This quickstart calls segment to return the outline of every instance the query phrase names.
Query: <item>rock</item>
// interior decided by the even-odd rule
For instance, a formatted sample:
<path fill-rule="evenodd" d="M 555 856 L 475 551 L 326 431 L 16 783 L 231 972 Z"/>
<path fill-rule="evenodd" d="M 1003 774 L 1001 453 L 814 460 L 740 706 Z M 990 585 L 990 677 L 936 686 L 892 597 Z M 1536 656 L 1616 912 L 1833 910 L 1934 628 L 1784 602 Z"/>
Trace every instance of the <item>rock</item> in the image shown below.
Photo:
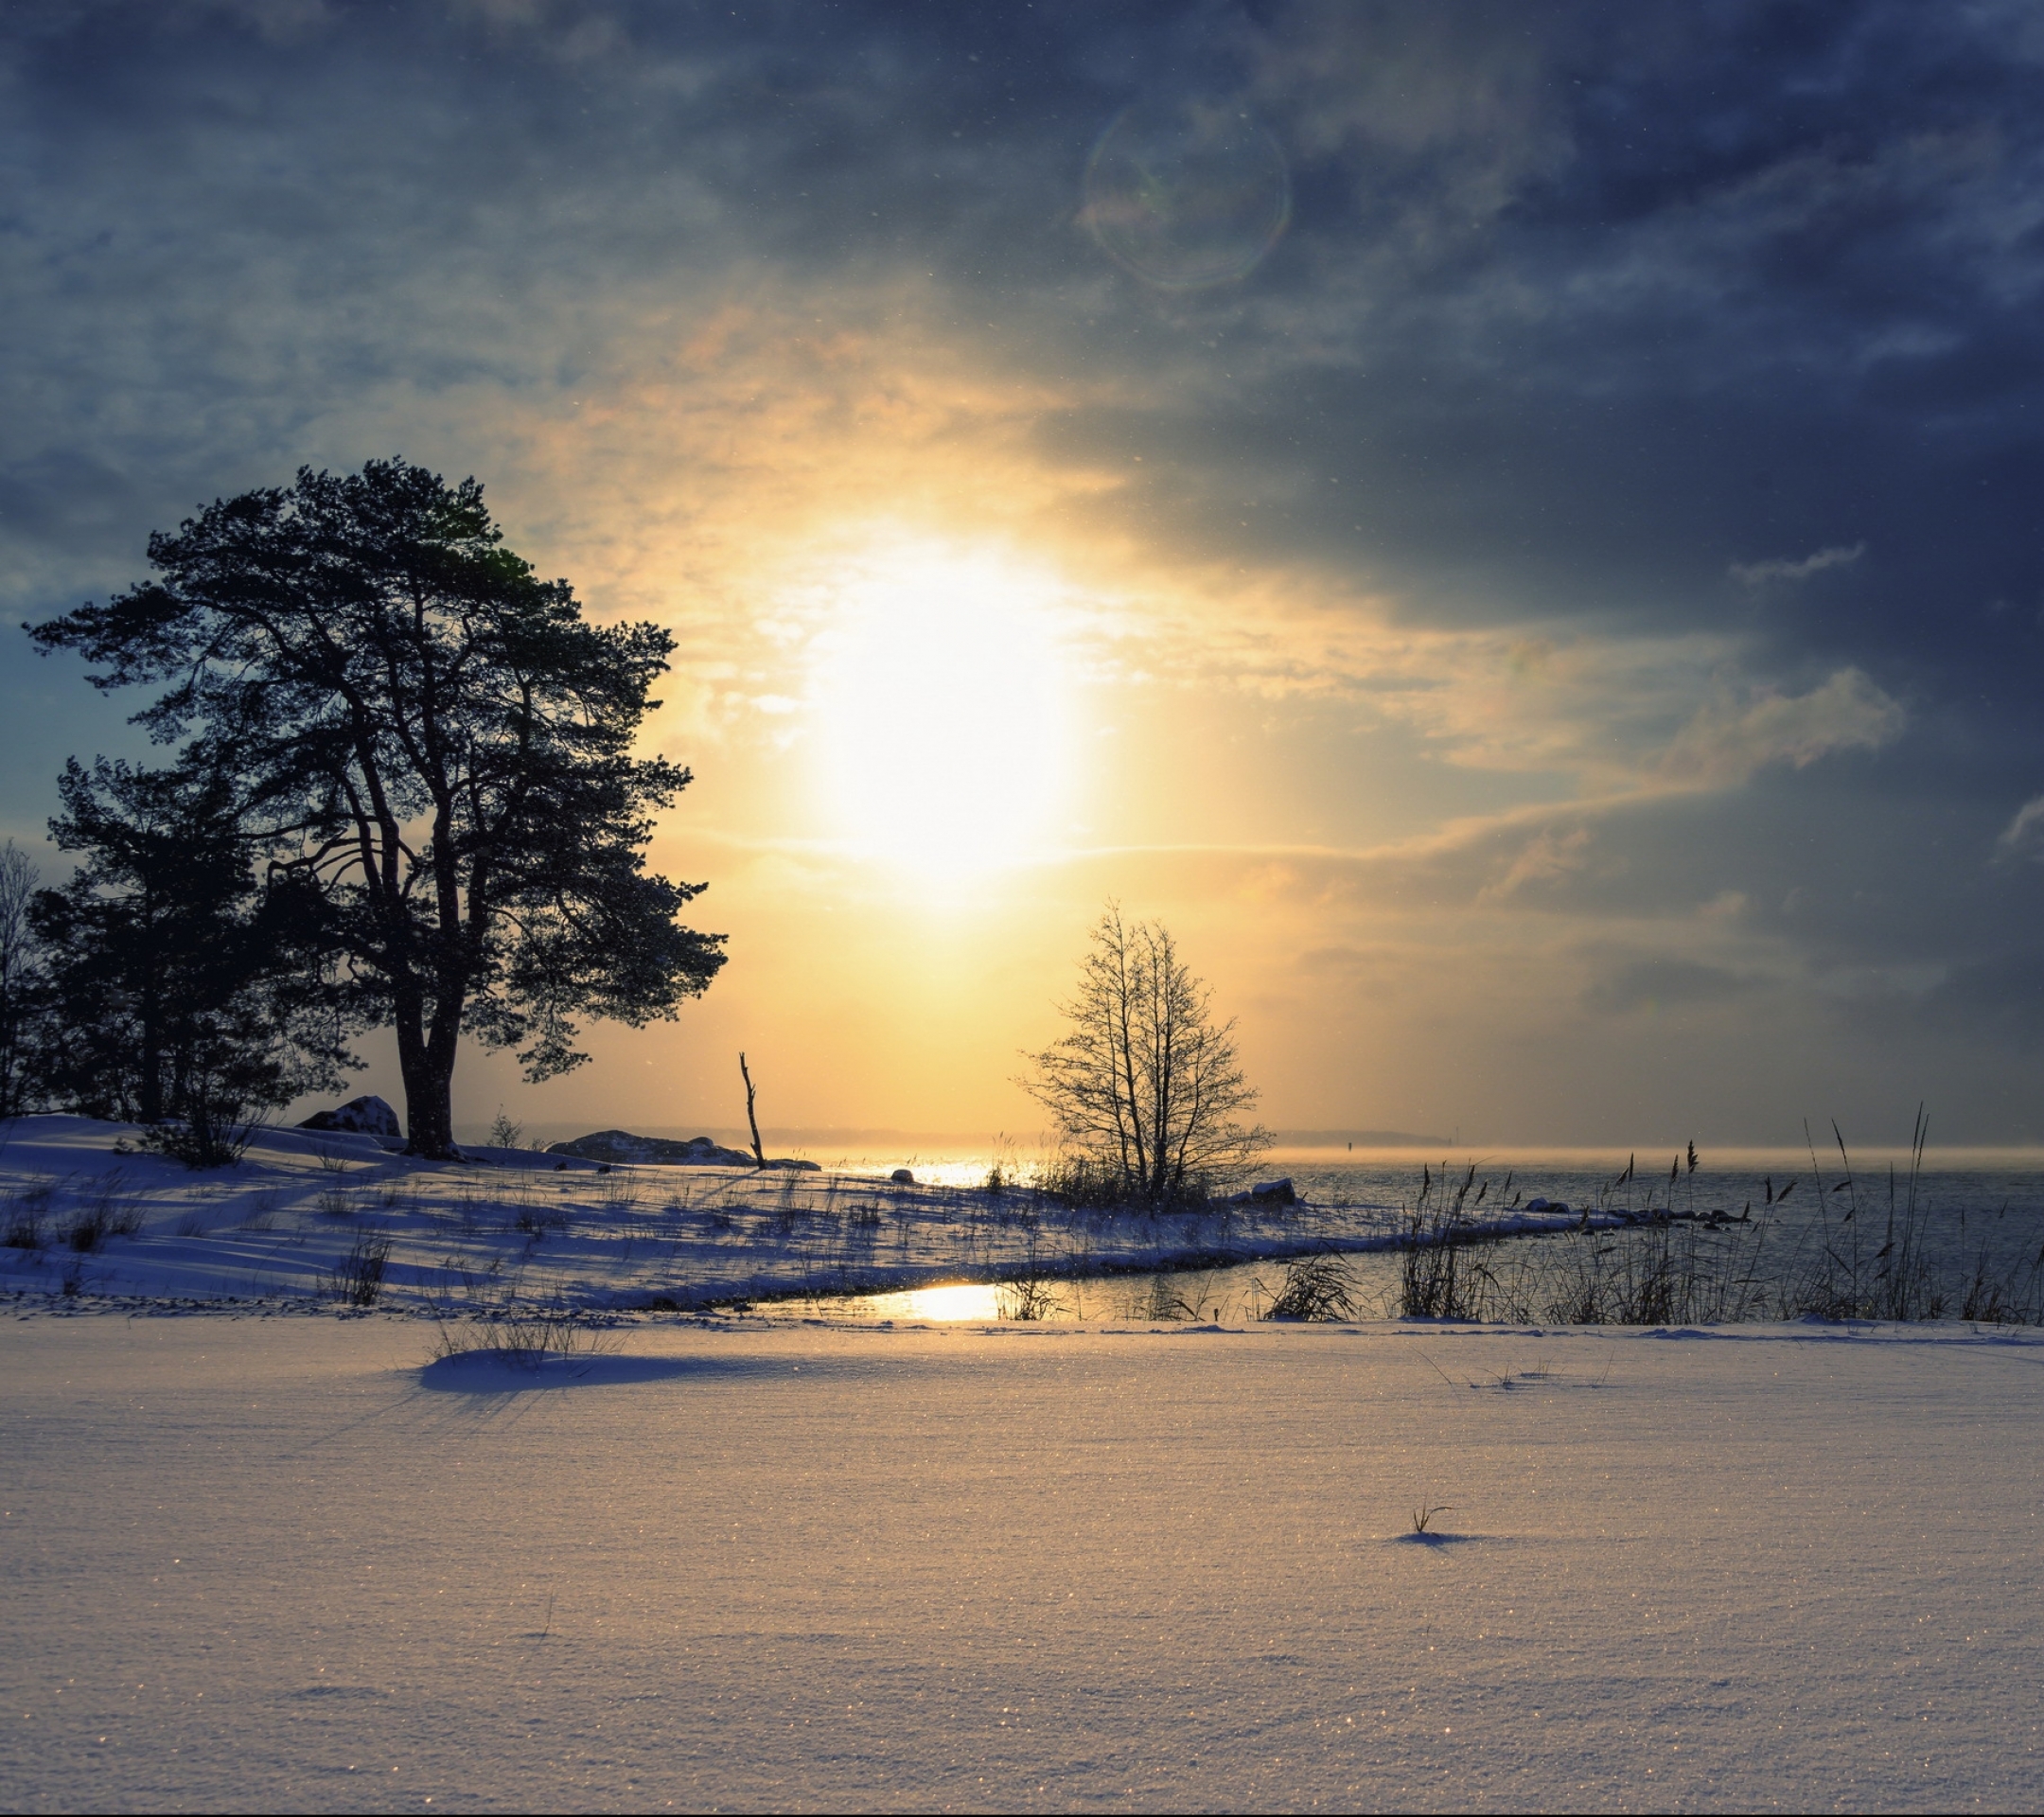
<path fill-rule="evenodd" d="M 746 1152 L 722 1147 L 705 1135 L 684 1142 L 643 1137 L 614 1128 L 550 1145 L 548 1152 L 600 1163 L 742 1166 L 754 1166 L 754 1158 Z"/>
<path fill-rule="evenodd" d="M 610 1165 L 687 1165 L 755 1168 L 758 1164 L 749 1152 L 722 1147 L 705 1135 L 683 1142 L 643 1137 L 620 1130 L 608 1130 L 549 1145 L 547 1152 Z M 764 1164 L 770 1170 L 819 1171 L 817 1162 L 788 1158 L 770 1158 Z"/>
<path fill-rule="evenodd" d="M 300 1128 L 367 1134 L 379 1138 L 402 1138 L 401 1125 L 394 1109 L 379 1096 L 365 1094 L 333 1109 L 316 1113 L 300 1123 Z"/>
<path fill-rule="evenodd" d="M 892 1172 L 890 1177 L 890 1183 L 898 1185 L 915 1185 L 916 1183 L 912 1171 L 907 1168 L 898 1168 Z"/>
<path fill-rule="evenodd" d="M 1287 1177 L 1271 1181 L 1257 1183 L 1250 1190 L 1251 1202 L 1260 1204 L 1293 1205 L 1298 1202 L 1291 1178 Z"/>

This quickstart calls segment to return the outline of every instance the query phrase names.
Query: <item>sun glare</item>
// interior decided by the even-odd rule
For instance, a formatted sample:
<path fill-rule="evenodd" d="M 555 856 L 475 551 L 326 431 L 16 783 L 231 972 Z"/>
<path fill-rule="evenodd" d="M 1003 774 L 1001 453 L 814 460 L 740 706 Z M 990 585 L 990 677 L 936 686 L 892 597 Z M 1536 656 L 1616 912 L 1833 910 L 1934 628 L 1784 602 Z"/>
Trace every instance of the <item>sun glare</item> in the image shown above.
<path fill-rule="evenodd" d="M 1002 556 L 925 549 L 895 551 L 863 565 L 838 591 L 833 624 L 816 639 L 813 688 L 821 784 L 834 833 L 859 854 L 923 873 L 956 876 L 1023 860 L 1045 842 L 1066 786 L 1068 745 L 1057 630 L 1058 586 Z"/>

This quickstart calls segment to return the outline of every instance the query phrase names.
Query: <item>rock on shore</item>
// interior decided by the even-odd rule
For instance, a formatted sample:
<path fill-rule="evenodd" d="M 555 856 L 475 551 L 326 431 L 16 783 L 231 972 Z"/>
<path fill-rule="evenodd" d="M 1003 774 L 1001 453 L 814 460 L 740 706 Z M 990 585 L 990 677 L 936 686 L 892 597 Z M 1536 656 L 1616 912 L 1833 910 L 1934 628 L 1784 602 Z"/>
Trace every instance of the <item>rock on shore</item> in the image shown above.
<path fill-rule="evenodd" d="M 379 1096 L 365 1094 L 333 1109 L 317 1112 L 303 1120 L 298 1126 L 305 1129 L 367 1134 L 380 1138 L 402 1139 L 402 1132 L 397 1116 L 390 1104 Z"/>
<path fill-rule="evenodd" d="M 705 1135 L 683 1141 L 643 1137 L 621 1130 L 607 1130 L 550 1145 L 548 1152 L 611 1165 L 684 1165 L 754 1168 L 758 1164 L 751 1153 L 720 1146 Z M 770 1156 L 764 1164 L 768 1169 L 819 1171 L 817 1162 L 800 1159 Z"/>

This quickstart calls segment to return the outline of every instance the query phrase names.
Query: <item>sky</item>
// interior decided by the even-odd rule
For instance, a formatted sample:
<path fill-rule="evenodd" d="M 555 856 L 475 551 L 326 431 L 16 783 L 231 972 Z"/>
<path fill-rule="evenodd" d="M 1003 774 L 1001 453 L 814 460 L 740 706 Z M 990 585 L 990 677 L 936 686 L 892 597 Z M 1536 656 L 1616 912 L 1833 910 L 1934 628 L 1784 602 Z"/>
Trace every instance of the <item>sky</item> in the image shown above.
<path fill-rule="evenodd" d="M 2044 1140 L 2044 13 L 2018 2 L 1261 0 L 1252 5 L 628 4 L 624 0 L 12 2 L 0 15 L 0 827 L 62 874 L 43 832 L 66 754 L 143 754 L 129 712 L 12 630 L 143 578 L 147 539 L 217 497 L 394 454 L 482 483 L 512 549 L 572 583 L 596 620 L 657 619 L 680 641 L 645 743 L 695 771 L 652 848 L 731 961 L 677 1023 L 594 1031 L 590 1067 L 534 1088 L 500 1055 L 463 1059 L 456 1116 L 563 1126 L 732 1126 L 746 1050 L 768 1125 L 1028 1133 L 1043 1120 L 1013 1080 L 1059 1031 L 1057 1007 L 1103 904 L 1165 922 L 1215 994 L 1273 1127 L 1452 1133 L 1462 1144 L 1786 1142 L 1835 1117 L 1864 1141 L 1903 1141 L 1919 1101 L 1946 1141 Z M 387 1050 L 356 1083 L 399 1097 Z"/>

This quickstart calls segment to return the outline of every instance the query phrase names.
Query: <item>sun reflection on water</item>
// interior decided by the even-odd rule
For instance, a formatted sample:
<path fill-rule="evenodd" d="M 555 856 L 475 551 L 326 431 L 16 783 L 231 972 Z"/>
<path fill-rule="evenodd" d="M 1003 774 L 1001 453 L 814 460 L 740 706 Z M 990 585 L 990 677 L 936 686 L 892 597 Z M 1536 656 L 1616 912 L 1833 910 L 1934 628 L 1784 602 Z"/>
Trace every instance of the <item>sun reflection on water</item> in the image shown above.
<path fill-rule="evenodd" d="M 882 1319 L 913 1319 L 948 1322 L 952 1321 L 996 1320 L 1001 1316 L 1000 1289 L 994 1284 L 961 1283 L 872 1296 L 860 1301 L 860 1315 Z"/>

